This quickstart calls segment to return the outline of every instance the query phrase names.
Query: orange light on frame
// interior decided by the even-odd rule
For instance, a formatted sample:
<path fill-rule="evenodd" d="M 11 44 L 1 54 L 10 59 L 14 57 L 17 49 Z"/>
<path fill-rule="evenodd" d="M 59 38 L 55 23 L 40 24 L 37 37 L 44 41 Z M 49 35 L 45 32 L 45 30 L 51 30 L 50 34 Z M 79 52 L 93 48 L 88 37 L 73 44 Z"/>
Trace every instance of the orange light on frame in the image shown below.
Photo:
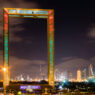
<path fill-rule="evenodd" d="M 54 72 L 54 11 L 51 9 L 31 9 L 15 8 L 4 8 L 4 30 L 3 28 L 4 32 L 4 56 L 3 54 L 4 58 L 4 66 L 7 66 L 8 68 L 9 64 L 9 54 L 8 56 L 9 52 L 9 45 L 8 41 L 9 43 L 8 32 L 9 34 L 8 29 L 8 17 L 16 17 L 31 18 L 46 18 L 47 20 L 47 31 L 48 37 L 47 35 L 48 43 L 48 80 L 49 84 L 53 86 L 53 88 L 55 83 L 54 79 L 55 81 Z M 6 84 L 4 85 L 9 85 L 9 77 L 10 79 L 9 75 L 9 70 L 7 70 L 8 72 L 4 73 L 5 78 L 4 80 Z"/>

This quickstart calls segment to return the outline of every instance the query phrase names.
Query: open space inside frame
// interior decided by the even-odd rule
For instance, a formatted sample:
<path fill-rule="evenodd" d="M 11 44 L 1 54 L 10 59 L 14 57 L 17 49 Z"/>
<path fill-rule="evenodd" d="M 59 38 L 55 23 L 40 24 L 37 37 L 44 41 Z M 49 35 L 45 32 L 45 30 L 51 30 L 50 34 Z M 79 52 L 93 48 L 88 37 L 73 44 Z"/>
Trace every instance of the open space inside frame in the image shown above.
<path fill-rule="evenodd" d="M 47 38 L 48 46 L 47 44 L 48 48 L 48 81 L 50 85 L 54 86 L 54 11 L 51 9 L 31 9 L 15 8 L 5 8 L 3 9 L 4 23 L 3 29 L 4 37 L 4 41 L 3 39 L 4 43 L 4 55 L 3 53 L 4 67 L 7 69 L 4 73 L 4 75 L 3 84 L 7 86 L 8 85 L 9 85 L 10 76 L 9 75 L 9 33 L 8 29 L 9 31 L 8 27 L 9 19 L 7 18 L 12 17 L 16 17 L 31 18 L 46 18 L 47 20 Z"/>

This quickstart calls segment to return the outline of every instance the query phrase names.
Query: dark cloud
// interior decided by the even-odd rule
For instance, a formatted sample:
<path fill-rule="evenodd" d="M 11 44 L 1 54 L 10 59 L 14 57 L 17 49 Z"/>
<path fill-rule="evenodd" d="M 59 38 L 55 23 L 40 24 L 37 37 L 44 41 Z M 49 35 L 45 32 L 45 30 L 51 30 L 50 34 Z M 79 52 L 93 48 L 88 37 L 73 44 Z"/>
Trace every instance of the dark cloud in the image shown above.
<path fill-rule="evenodd" d="M 95 39 L 95 25 L 94 25 L 92 26 L 91 26 L 87 35 L 89 38 L 94 39 Z"/>
<path fill-rule="evenodd" d="M 75 58 L 71 56 L 72 57 L 66 57 L 62 58 L 62 61 L 67 61 Z"/>
<path fill-rule="evenodd" d="M 0 6 L 0 29 L 1 33 L 0 31 L 0 36 L 3 35 L 3 8 L 40 8 L 40 5 L 36 2 L 32 1 L 34 2 L 29 2 L 22 0 L 11 0 L 13 1 L 9 0 L 10 1 L 4 0 L 6 1 L 1 1 Z M 19 31 L 23 31 L 24 27 L 19 26 L 21 27 L 17 27 L 21 24 L 23 24 L 23 20 L 22 19 L 18 19 L 14 18 L 15 19 L 9 19 L 10 24 L 11 22 L 11 27 L 10 25 L 12 33 L 11 33 L 10 37 L 11 35 L 10 39 L 12 40 L 9 40 L 14 42 L 17 41 L 21 41 L 21 37 L 14 35 Z M 0 39 L 1 42 L 3 40 L 1 39 Z M 15 30 L 16 28 L 16 32 Z"/>
<path fill-rule="evenodd" d="M 39 75 L 40 78 L 40 65 L 42 65 L 42 69 L 44 73 L 44 70 L 46 74 L 46 71 L 47 73 L 48 67 L 46 67 L 45 71 L 43 68 L 44 65 L 45 67 L 47 62 L 44 60 L 35 60 L 23 59 L 12 56 L 8 57 L 11 58 L 9 60 L 10 62 L 9 67 L 10 65 L 9 70 L 10 72 L 11 70 L 10 74 L 11 78 L 15 78 L 16 76 L 20 76 L 22 74 L 25 76 L 27 76 L 28 73 L 32 78 L 34 78 Z M 4 56 L 0 55 L 0 71 L 1 71 L 0 75 L 0 79 L 2 79 L 2 75 L 3 73 L 2 69 L 3 65 L 3 57 Z"/>
<path fill-rule="evenodd" d="M 31 60 L 27 59 L 29 60 L 13 57 L 11 57 L 10 62 L 10 69 L 11 73 L 10 71 L 11 78 L 16 78 L 14 77 L 21 75 L 22 73 L 25 77 L 28 73 L 30 77 L 31 75 L 32 78 L 36 78 L 34 77 L 39 76 L 40 78 L 40 65 L 44 65 L 47 63 L 43 60 Z M 43 70 L 43 72 L 44 72 L 44 71 Z"/>

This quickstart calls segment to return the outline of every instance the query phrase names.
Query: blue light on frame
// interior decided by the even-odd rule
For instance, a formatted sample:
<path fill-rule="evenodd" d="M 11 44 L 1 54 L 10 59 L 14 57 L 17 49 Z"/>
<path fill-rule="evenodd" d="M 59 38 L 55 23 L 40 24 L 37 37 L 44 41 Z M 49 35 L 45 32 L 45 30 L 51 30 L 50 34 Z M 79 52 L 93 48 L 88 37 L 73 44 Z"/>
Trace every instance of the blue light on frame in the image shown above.
<path fill-rule="evenodd" d="M 47 18 L 47 16 L 36 16 L 39 18 Z"/>
<path fill-rule="evenodd" d="M 13 13 L 20 14 L 47 14 L 48 16 L 48 11 L 40 10 L 27 10 L 15 9 L 9 9 L 9 13 L 13 14 L 11 13 L 15 14 Z"/>
<path fill-rule="evenodd" d="M 9 13 L 16 13 L 16 10 L 12 9 L 11 10 L 10 8 Z"/>
<path fill-rule="evenodd" d="M 8 15 L 11 17 L 19 17 L 19 15 Z"/>
<path fill-rule="evenodd" d="M 26 17 L 35 17 L 33 16 L 23 16 Z"/>

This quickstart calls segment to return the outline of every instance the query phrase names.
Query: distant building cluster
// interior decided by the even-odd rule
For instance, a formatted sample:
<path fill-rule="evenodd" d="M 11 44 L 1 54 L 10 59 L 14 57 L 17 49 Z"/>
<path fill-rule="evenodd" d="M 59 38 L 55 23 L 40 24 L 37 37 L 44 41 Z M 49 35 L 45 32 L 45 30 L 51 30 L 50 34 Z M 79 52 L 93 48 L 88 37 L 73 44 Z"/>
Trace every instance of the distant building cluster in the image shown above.
<path fill-rule="evenodd" d="M 78 69 L 76 72 L 76 78 L 74 78 L 73 74 L 71 72 L 67 73 L 66 72 L 64 73 L 60 73 L 59 70 L 56 70 L 55 73 L 55 80 L 58 81 L 66 81 L 77 82 L 81 82 L 94 81 L 95 83 L 95 75 L 93 71 L 93 67 L 92 64 L 90 64 L 87 72 L 87 69 L 83 69 L 83 70 Z"/>
<path fill-rule="evenodd" d="M 66 82 L 64 81 L 77 82 L 81 82 L 94 81 L 95 83 L 95 76 L 93 71 L 93 67 L 92 64 L 90 64 L 87 72 L 87 69 L 80 70 L 80 69 L 76 71 L 76 77 L 75 79 L 73 75 L 70 71 L 69 73 L 65 72 L 64 73 L 59 71 L 57 68 L 55 71 L 55 81 L 61 81 Z M 28 74 L 26 77 L 21 74 L 22 75 L 17 76 L 13 79 L 10 80 L 12 81 L 30 81 L 28 82 L 34 81 L 47 80 L 49 80 L 44 76 L 46 75 L 42 72 L 42 68 L 40 65 L 40 77 L 38 78 L 31 78 Z"/>

